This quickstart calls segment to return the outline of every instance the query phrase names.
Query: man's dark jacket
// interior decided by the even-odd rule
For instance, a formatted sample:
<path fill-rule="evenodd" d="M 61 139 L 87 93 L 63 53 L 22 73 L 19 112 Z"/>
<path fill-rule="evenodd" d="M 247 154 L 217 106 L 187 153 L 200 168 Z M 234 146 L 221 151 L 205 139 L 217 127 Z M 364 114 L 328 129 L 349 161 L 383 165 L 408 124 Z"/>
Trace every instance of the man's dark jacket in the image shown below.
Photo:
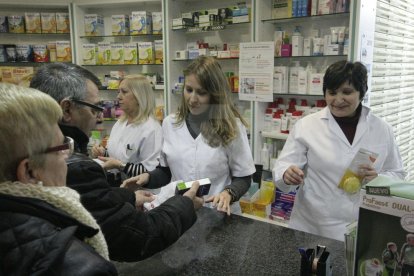
<path fill-rule="evenodd" d="M 157 253 L 173 243 L 188 229 L 197 221 L 192 199 L 182 196 L 174 196 L 155 209 L 145 212 L 135 209 L 135 193 L 123 188 L 111 187 L 107 181 L 106 174 L 102 167 L 86 155 L 86 145 L 89 138 L 77 128 L 60 125 L 63 135 L 72 137 L 75 141 L 75 152 L 67 161 L 68 167 L 67 186 L 75 190 L 80 194 L 82 203 L 89 212 L 94 216 L 101 228 L 108 244 L 110 259 L 118 261 L 138 261 Z"/>

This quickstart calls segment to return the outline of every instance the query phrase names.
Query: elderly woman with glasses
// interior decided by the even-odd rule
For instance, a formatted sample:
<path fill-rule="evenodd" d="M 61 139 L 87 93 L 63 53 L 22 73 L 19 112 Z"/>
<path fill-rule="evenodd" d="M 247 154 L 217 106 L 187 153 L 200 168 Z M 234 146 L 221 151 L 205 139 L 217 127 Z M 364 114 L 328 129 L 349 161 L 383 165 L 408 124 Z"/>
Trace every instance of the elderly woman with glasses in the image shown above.
<path fill-rule="evenodd" d="M 0 149 L 0 233 L 0 275 L 60 275 L 64 274 L 91 275 L 116 275 L 116 268 L 109 262 L 107 245 L 98 225 L 90 213 L 80 203 L 79 194 L 66 186 L 66 176 L 67 170 L 66 159 L 72 154 L 74 147 L 72 139 L 62 135 L 57 122 L 62 115 L 61 107 L 50 96 L 33 89 L 0 83 L 0 140 L 3 145 Z"/>
<path fill-rule="evenodd" d="M 127 177 L 135 176 L 147 171 L 154 170 L 158 164 L 158 160 L 161 149 L 162 132 L 160 123 L 154 118 L 155 104 L 155 99 L 153 90 L 148 80 L 142 75 L 128 75 L 120 83 L 117 98 L 123 113 L 119 120 L 112 129 L 108 143 L 107 151 L 101 146 L 95 146 L 92 150 L 92 155 L 104 161 L 103 167 L 108 170 L 111 169 L 117 169 L 126 174 Z"/>

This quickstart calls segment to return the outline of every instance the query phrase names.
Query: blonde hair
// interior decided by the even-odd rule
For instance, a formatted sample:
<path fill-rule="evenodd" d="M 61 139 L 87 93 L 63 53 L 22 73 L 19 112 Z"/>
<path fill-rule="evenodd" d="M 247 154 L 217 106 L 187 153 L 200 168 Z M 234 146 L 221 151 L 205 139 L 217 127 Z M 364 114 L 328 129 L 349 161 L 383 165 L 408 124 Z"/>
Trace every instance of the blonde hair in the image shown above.
<path fill-rule="evenodd" d="M 53 129 L 62 115 L 62 110 L 55 100 L 46 94 L 34 89 L 4 83 L 0 83 L 0 142 L 2 145 L 0 148 L 0 182 L 9 180 L 15 182 L 17 167 L 20 161 L 29 157 L 35 167 L 42 167 L 46 156 L 38 154 L 47 149 L 52 144 L 53 136 Z"/>
<path fill-rule="evenodd" d="M 150 117 L 153 117 L 155 112 L 155 98 L 153 90 L 151 85 L 147 78 L 143 75 L 137 74 L 129 75 L 124 77 L 121 81 L 121 83 L 124 83 L 129 90 L 133 93 L 138 103 L 137 110 L 137 115 L 133 118 L 132 123 L 141 123 L 145 121 Z M 122 121 L 128 120 L 125 114 L 123 114 L 120 119 Z"/>
<path fill-rule="evenodd" d="M 184 71 L 184 76 L 194 75 L 201 87 L 209 93 L 210 97 L 210 106 L 208 119 L 201 124 L 201 132 L 206 141 L 211 147 L 226 146 L 239 135 L 237 123 L 237 117 L 246 127 L 247 124 L 234 105 L 230 97 L 231 91 L 229 83 L 217 60 L 212 57 L 200 56 L 187 67 Z M 180 125 L 184 122 L 189 113 L 188 105 L 183 94 L 177 113 L 177 124 Z"/>

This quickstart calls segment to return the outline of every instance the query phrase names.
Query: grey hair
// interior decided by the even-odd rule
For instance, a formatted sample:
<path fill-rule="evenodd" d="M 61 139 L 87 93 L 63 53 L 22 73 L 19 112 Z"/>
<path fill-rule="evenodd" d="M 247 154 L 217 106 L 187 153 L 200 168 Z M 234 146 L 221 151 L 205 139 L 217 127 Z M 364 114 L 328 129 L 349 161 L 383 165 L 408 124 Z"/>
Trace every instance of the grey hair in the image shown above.
<path fill-rule="evenodd" d="M 90 80 L 100 88 L 101 84 L 99 80 L 94 74 L 78 65 L 63 63 L 52 63 L 41 66 L 33 77 L 30 83 L 30 87 L 35 88 L 50 95 L 52 97 L 59 103 L 63 100 L 69 98 L 71 99 L 84 100 L 87 94 L 87 87 L 86 80 Z"/>

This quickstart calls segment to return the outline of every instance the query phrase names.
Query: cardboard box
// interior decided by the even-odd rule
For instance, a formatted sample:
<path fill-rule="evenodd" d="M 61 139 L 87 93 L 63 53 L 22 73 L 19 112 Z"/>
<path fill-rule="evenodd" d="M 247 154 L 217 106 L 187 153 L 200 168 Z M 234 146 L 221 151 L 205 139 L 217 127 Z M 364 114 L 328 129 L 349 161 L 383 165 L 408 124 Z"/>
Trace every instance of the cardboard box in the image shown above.
<path fill-rule="evenodd" d="M 202 179 L 186 182 L 182 181 L 177 181 L 176 186 L 176 194 L 178 194 L 182 195 L 186 192 L 191 188 L 194 181 L 198 181 L 200 185 L 198 189 L 196 194 L 199 198 L 203 196 L 208 195 L 211 186 L 211 182 L 209 178 L 206 178 Z"/>
<path fill-rule="evenodd" d="M 82 55 L 83 65 L 96 65 L 96 44 L 90 43 L 88 44 L 83 44 L 82 47 Z"/>
<path fill-rule="evenodd" d="M 356 246 L 354 268 L 354 275 L 389 275 L 389 269 L 392 262 L 389 262 L 389 244 L 394 244 L 397 250 L 393 255 L 401 259 L 402 269 L 404 269 L 404 261 L 408 264 L 408 254 L 412 253 L 412 248 L 414 245 L 414 202 L 412 193 L 414 186 L 412 183 L 388 179 L 384 176 L 380 176 L 367 184 L 366 190 L 361 190 L 360 197 L 360 204 Z M 392 267 L 397 268 L 398 264 L 395 261 Z M 408 197 L 406 198 L 398 197 L 397 195 Z M 393 184 L 387 186 L 386 183 Z"/>
<path fill-rule="evenodd" d="M 98 49 L 97 58 L 98 56 L 97 64 L 100 65 L 106 65 L 111 64 L 111 44 L 108 42 L 98 42 Z"/>
<path fill-rule="evenodd" d="M 133 11 L 131 15 L 130 24 L 130 33 L 131 35 L 150 34 L 152 33 L 152 29 L 151 16 L 149 12 L 145 11 Z"/>
<path fill-rule="evenodd" d="M 129 35 L 130 31 L 130 27 L 129 16 L 127 15 L 112 15 L 111 18 L 111 23 L 112 21 L 111 27 L 112 31 L 112 35 Z"/>
<path fill-rule="evenodd" d="M 25 31 L 25 23 L 24 16 L 20 15 L 9 15 L 8 18 L 8 28 L 10 33 L 24 33 Z"/>
<path fill-rule="evenodd" d="M 69 13 L 56 13 L 56 32 L 59 33 L 69 33 L 70 31 Z"/>
<path fill-rule="evenodd" d="M 70 41 L 56 41 L 56 60 L 59 62 L 71 62 L 72 60 L 71 46 Z"/>
<path fill-rule="evenodd" d="M 137 43 L 124 43 L 124 64 L 138 64 L 138 58 Z"/>
<path fill-rule="evenodd" d="M 163 48 L 163 40 L 154 40 L 155 59 L 155 64 L 163 64 L 164 55 Z"/>
<path fill-rule="evenodd" d="M 41 14 L 41 32 L 44 33 L 55 33 L 57 32 L 56 25 L 56 15 L 55 13 L 43 12 Z"/>
<path fill-rule="evenodd" d="M 124 64 L 124 51 L 123 44 L 121 43 L 112 43 L 110 44 L 111 50 L 111 64 Z"/>
<path fill-rule="evenodd" d="M 25 25 L 26 33 L 41 33 L 41 20 L 40 13 L 36 12 L 25 12 Z"/>
<path fill-rule="evenodd" d="M 0 33 L 7 33 L 8 31 L 8 20 L 7 16 L 1 15 L 0 16 Z"/>
<path fill-rule="evenodd" d="M 291 18 L 292 16 L 292 0 L 273 0 L 272 5 L 272 19 L 287 18 Z"/>
<path fill-rule="evenodd" d="M 162 27 L 163 23 L 162 16 L 162 12 L 152 12 L 152 33 L 155 34 L 162 34 Z"/>
<path fill-rule="evenodd" d="M 151 42 L 138 42 L 138 64 L 154 64 L 154 52 L 153 43 Z"/>
<path fill-rule="evenodd" d="M 84 17 L 84 22 L 85 36 L 100 36 L 104 35 L 104 23 L 103 16 L 98 14 L 85 14 Z"/>

